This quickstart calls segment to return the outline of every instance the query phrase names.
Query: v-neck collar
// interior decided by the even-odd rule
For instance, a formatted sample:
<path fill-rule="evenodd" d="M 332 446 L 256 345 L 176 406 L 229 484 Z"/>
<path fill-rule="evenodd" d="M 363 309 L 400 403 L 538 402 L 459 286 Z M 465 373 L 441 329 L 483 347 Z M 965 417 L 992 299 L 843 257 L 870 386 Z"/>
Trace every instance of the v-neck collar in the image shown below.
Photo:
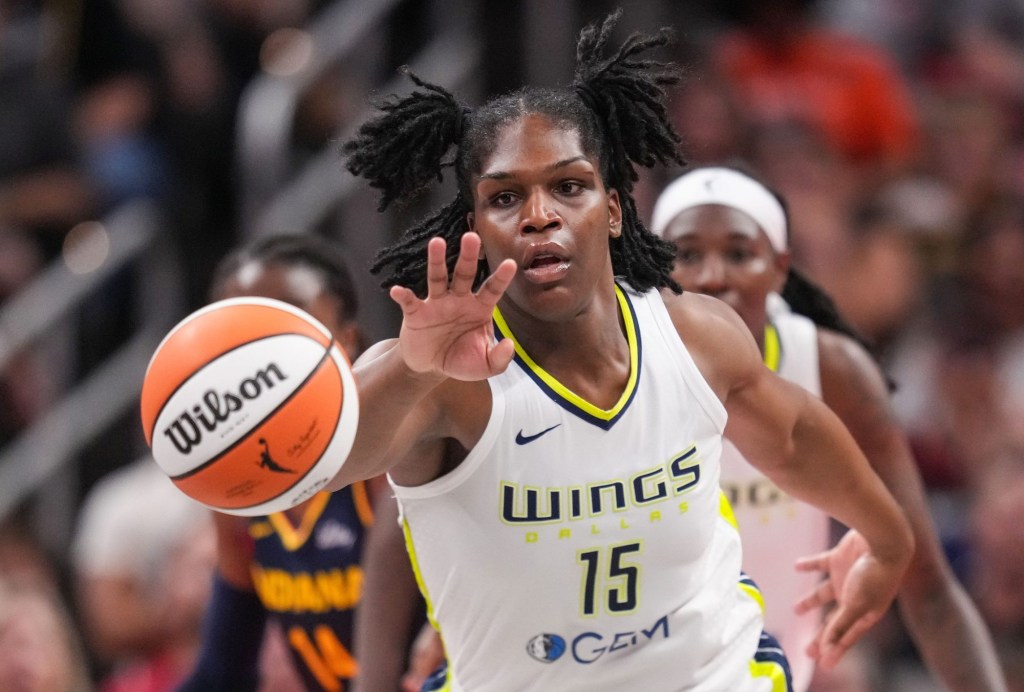
<path fill-rule="evenodd" d="M 630 375 L 623 392 L 614 406 L 609 409 L 603 409 L 587 401 L 565 386 L 534 361 L 515 338 L 497 306 L 494 310 L 493 317 L 499 338 L 510 338 L 515 345 L 515 361 L 537 384 L 544 393 L 557 404 L 587 422 L 606 430 L 611 428 L 624 413 L 635 396 L 639 379 L 641 364 L 641 338 L 635 309 L 625 292 L 616 283 L 615 291 L 623 318 L 630 358 Z"/>

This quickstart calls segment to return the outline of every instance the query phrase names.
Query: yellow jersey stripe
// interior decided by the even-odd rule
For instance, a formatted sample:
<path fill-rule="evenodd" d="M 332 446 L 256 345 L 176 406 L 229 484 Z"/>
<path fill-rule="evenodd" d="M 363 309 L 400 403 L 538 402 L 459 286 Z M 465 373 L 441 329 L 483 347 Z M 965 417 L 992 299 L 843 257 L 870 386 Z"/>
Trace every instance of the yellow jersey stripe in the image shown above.
<path fill-rule="evenodd" d="M 781 358 L 781 344 L 777 329 L 773 324 L 769 323 L 765 326 L 764 345 L 764 361 L 767 367 L 774 372 L 778 372 Z"/>
<path fill-rule="evenodd" d="M 634 396 L 639 374 L 640 348 L 636 326 L 636 319 L 633 308 L 622 289 L 616 284 L 615 289 L 620 308 L 630 354 L 630 375 L 623 392 L 614 406 L 609 409 L 602 409 L 587 401 L 565 386 L 535 362 L 516 340 L 498 307 L 494 308 L 493 319 L 502 337 L 511 339 L 515 346 L 515 353 L 517 358 L 532 377 L 545 385 L 550 392 L 571 407 L 582 413 L 584 418 L 592 418 L 604 422 L 611 422 L 619 415 Z"/>
<path fill-rule="evenodd" d="M 354 504 L 356 511 L 361 523 L 366 527 L 371 527 L 374 522 L 374 515 L 372 507 L 364 481 L 357 481 L 351 485 Z"/>
<path fill-rule="evenodd" d="M 734 528 L 738 531 L 739 527 L 734 512 L 728 499 L 724 492 L 720 490 L 719 497 L 719 510 L 720 516 L 724 519 Z"/>
<path fill-rule="evenodd" d="M 294 526 L 290 520 L 284 512 L 278 512 L 268 515 L 268 520 L 280 536 L 283 547 L 290 552 L 298 549 L 308 540 L 317 521 L 327 506 L 330 496 L 328 492 L 321 491 L 312 497 L 309 501 L 298 527 Z"/>
<path fill-rule="evenodd" d="M 786 692 L 790 689 L 787 684 L 785 671 L 781 665 L 773 661 L 755 661 L 751 660 L 749 664 L 751 676 L 754 678 L 768 678 L 771 682 L 772 688 L 772 692 Z"/>

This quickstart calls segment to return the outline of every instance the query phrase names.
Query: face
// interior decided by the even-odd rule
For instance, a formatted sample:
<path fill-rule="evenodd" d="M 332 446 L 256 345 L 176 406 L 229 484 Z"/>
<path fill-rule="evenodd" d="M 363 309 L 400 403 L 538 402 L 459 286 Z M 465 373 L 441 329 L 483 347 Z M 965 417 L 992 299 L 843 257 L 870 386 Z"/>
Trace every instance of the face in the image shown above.
<path fill-rule="evenodd" d="M 70 690 L 73 686 L 74 653 L 64 644 L 66 640 L 59 617 L 41 595 L 25 595 L 15 597 L 17 602 L 0 603 L 0 689 L 30 692 L 44 692 L 56 690 Z"/>
<path fill-rule="evenodd" d="M 788 268 L 788 254 L 775 252 L 766 235 L 752 218 L 743 212 L 720 205 L 704 205 L 684 210 L 666 228 L 665 237 L 674 238 L 677 253 L 672 276 L 686 290 L 720 298 L 736 311 L 755 335 L 762 334 L 766 320 L 765 303 L 769 292 L 781 290 Z"/>
<path fill-rule="evenodd" d="M 482 170 L 473 179 L 474 210 L 469 216 L 469 227 L 482 237 L 482 252 L 490 267 L 495 267 L 506 258 L 514 259 L 519 269 L 501 305 L 511 304 L 530 313 L 551 317 L 571 313 L 603 283 L 611 288 L 612 278 L 609 238 L 621 234 L 621 211 L 617 192 L 606 190 L 596 161 L 584 154 L 577 131 L 552 124 L 546 117 L 531 115 L 509 124 L 498 136 L 493 152 L 483 160 Z"/>
<path fill-rule="evenodd" d="M 267 263 L 252 261 L 244 264 L 232 275 L 215 289 L 216 299 L 253 296 L 277 299 L 295 306 L 307 312 L 326 326 L 351 360 L 359 355 L 359 329 L 352 320 L 341 320 L 342 307 L 340 299 L 324 291 L 323 280 L 317 271 L 301 265 Z"/>

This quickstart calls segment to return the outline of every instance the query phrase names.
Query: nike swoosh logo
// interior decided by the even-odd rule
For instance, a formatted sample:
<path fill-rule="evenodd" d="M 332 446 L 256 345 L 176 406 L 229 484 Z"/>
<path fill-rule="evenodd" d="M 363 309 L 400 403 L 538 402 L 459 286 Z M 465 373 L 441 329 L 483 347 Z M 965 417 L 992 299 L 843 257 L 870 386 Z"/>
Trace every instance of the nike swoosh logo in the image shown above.
<path fill-rule="evenodd" d="M 515 440 L 516 444 L 521 445 L 527 444 L 539 438 L 549 432 L 560 426 L 562 424 L 556 424 L 538 433 L 527 436 L 523 434 L 521 429 L 517 434 Z"/>

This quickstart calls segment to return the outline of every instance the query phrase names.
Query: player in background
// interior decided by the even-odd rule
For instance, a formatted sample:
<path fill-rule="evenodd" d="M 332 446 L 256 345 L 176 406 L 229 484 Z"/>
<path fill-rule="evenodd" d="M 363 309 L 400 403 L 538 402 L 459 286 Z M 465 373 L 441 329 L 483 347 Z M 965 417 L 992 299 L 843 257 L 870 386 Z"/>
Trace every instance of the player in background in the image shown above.
<path fill-rule="evenodd" d="M 334 493 L 322 492 L 291 510 L 252 519 L 214 512 L 218 541 L 218 561 L 213 593 L 204 623 L 203 647 L 195 670 L 181 690 L 200 692 L 257 690 L 259 657 L 268 618 L 279 625 L 292 659 L 306 689 L 338 692 L 352 687 L 350 682 L 360 669 L 353 654 L 354 619 L 363 589 L 362 553 L 370 526 L 379 523 L 380 540 L 403 541 L 397 522 L 397 506 L 384 485 L 378 481 L 357 482 Z M 278 299 L 303 309 L 325 325 L 351 360 L 361 352 L 361 335 L 356 319 L 358 305 L 355 287 L 338 249 L 313 235 L 283 235 L 259 239 L 222 260 L 212 282 L 212 300 L 251 296 Z M 389 576 L 389 588 L 408 614 L 423 608 L 409 566 Z M 377 665 L 367 670 L 369 689 L 396 689 L 404 660 L 391 671 Z M 273 471 L 277 464 L 272 446 L 265 444 L 263 458 L 258 463 Z M 408 641 L 398 641 L 393 646 L 404 647 Z"/>
<path fill-rule="evenodd" d="M 658 198 L 652 216 L 652 230 L 677 247 L 673 277 L 687 291 L 714 296 L 734 308 L 754 336 L 767 366 L 820 398 L 836 412 L 907 515 L 915 533 L 916 551 L 897 597 L 904 620 L 931 672 L 951 691 L 1006 689 L 991 639 L 973 603 L 954 576 L 937 539 L 920 478 L 907 441 L 890 408 L 887 381 L 861 339 L 841 317 L 826 294 L 790 267 L 787 213 L 779 197 L 742 171 L 721 167 L 703 167 L 689 171 L 669 184 Z M 727 441 L 723 454 L 721 484 L 728 494 L 741 529 L 745 569 L 766 593 L 766 629 L 779 638 L 790 659 L 797 691 L 807 690 L 814 670 L 814 660 L 804 652 L 820 626 L 819 606 L 832 601 L 851 561 L 864 551 L 863 537 L 850 530 L 833 550 L 820 555 L 830 544 L 829 518 L 823 512 L 784 493 Z M 799 563 L 801 572 L 793 572 L 799 558 L 819 554 Z M 831 575 L 819 583 L 818 568 Z M 792 607 L 801 601 L 800 613 Z"/>
<path fill-rule="evenodd" d="M 388 471 L 401 508 L 409 549 L 450 663 L 445 689 L 646 689 L 761 690 L 789 688 L 788 667 L 773 640 L 763 633 L 758 590 L 741 572 L 738 533 L 718 485 L 719 457 L 727 418 L 735 441 L 776 483 L 860 530 L 871 548 L 853 567 L 818 642 L 823 666 L 833 663 L 887 609 L 914 547 L 907 520 L 839 421 L 820 401 L 764 369 L 757 346 L 736 313 L 716 299 L 679 291 L 670 277 L 674 249 L 643 228 L 631 194 L 637 165 L 676 162 L 678 138 L 665 117 L 664 88 L 677 80 L 674 72 L 644 55 L 668 38 L 631 36 L 619 50 L 606 51 L 615 18 L 584 30 L 577 46 L 577 76 L 569 89 L 526 88 L 469 110 L 442 88 L 416 80 L 422 91 L 389 100 L 345 147 L 349 169 L 382 190 L 382 207 L 425 188 L 453 160 L 459 192 L 447 206 L 412 228 L 380 256 L 391 296 L 404 311 L 400 336 L 369 349 L 355 365 L 362 413 L 353 450 L 333 482 L 337 488 Z"/>

